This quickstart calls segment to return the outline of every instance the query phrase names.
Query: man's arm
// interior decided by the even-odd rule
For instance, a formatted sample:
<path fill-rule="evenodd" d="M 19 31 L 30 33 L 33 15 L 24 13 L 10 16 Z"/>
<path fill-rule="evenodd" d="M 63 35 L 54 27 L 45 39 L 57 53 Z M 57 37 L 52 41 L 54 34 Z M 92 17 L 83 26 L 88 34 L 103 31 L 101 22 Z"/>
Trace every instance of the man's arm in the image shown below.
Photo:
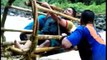
<path fill-rule="evenodd" d="M 72 45 L 72 44 L 66 37 L 62 40 L 62 47 L 68 49 L 66 48 L 70 48 Z"/>
<path fill-rule="evenodd" d="M 82 38 L 83 34 L 82 30 L 81 30 L 77 28 L 77 29 L 68 36 L 62 39 L 62 47 L 66 48 L 70 48 L 71 46 L 75 46 L 79 43 Z"/>

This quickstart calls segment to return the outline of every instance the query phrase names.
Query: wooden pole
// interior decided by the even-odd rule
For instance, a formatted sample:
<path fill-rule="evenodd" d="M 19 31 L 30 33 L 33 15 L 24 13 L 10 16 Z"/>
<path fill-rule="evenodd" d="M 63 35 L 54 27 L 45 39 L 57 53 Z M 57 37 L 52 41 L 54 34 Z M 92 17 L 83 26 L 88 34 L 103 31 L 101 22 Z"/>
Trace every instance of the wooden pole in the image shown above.
<path fill-rule="evenodd" d="M 48 40 L 52 39 L 59 40 L 63 37 L 60 35 L 38 35 L 37 39 L 38 37 L 38 40 L 47 40 L 48 38 Z M 4 42 L 0 44 L 3 46 L 15 45 L 14 44 L 14 42 Z M 27 41 L 19 41 L 19 43 L 23 44 Z"/>
<path fill-rule="evenodd" d="M 61 48 L 59 47 L 46 47 L 38 48 L 40 47 L 36 48 L 35 48 L 33 52 L 32 50 L 33 54 L 37 55 L 35 54 L 38 53 L 39 53 L 52 50 L 54 49 Z M 19 54 L 26 54 L 27 51 L 26 48 L 24 52 L 22 49 L 17 48 L 13 46 L 9 47 L 10 50 Z"/>
<path fill-rule="evenodd" d="M 63 9 L 52 5 L 49 6 L 54 10 L 59 11 L 65 11 Z M 31 2 L 29 1 L 27 2 L 26 0 L 25 5 L 30 6 L 31 6 Z M 43 3 L 38 1 L 36 2 L 41 5 Z"/>
<path fill-rule="evenodd" d="M 7 15 L 9 7 L 10 7 L 15 0 L 8 0 L 8 1 L 4 9 L 4 12 L 2 18 L 1 27 L 4 27 L 5 22 Z"/>
<path fill-rule="evenodd" d="M 28 12 L 32 12 L 32 10 L 30 9 L 28 9 L 16 6 L 12 5 L 13 6 L 9 6 L 12 8 L 24 11 Z M 38 12 L 38 14 L 41 14 L 46 15 L 46 14 L 42 12 Z"/>
<path fill-rule="evenodd" d="M 30 51 L 29 49 L 25 56 L 26 58 L 27 56 L 26 60 L 35 60 L 36 58 L 37 57 L 33 57 L 31 56 L 33 51 L 34 51 L 36 46 L 37 46 L 38 41 L 38 37 L 36 36 L 38 36 L 37 32 L 38 28 L 38 10 L 36 2 L 36 0 L 31 0 L 32 4 L 32 14 L 34 19 L 34 23 L 32 36 L 31 40 L 32 44 L 31 43 Z"/>
<path fill-rule="evenodd" d="M 10 7 L 15 0 L 8 0 L 8 1 L 4 9 L 3 15 L 1 21 L 1 27 L 4 27 L 7 16 L 9 7 Z M 1 43 L 5 42 L 6 40 L 5 35 L 4 37 L 4 32 L 6 32 L 2 30 L 1 33 Z M 4 50 L 3 54 L 6 54 L 4 52 L 5 52 L 6 52 L 5 48 L 6 49 L 4 46 L 3 50 L 3 52 Z"/>
<path fill-rule="evenodd" d="M 1 30 L 3 31 L 7 31 L 16 32 L 27 32 L 32 33 L 32 30 L 25 30 L 13 29 L 3 28 L 2 26 Z"/>
<path fill-rule="evenodd" d="M 51 5 L 50 6 L 53 10 L 60 11 L 64 11 L 64 10 L 58 7 Z M 41 5 L 43 3 L 38 1 L 36 2 Z"/>
<path fill-rule="evenodd" d="M 4 9 L 4 11 L 1 22 L 1 27 L 4 27 L 7 15 L 9 7 L 10 5 L 11 7 L 12 3 L 16 0 L 8 0 L 8 1 Z M 6 41 L 4 34 L 4 31 L 1 31 L 1 34 L 2 42 L 5 41 Z"/>
<path fill-rule="evenodd" d="M 0 44 L 4 47 L 5 46 L 15 45 L 14 44 L 14 42 L 4 42 Z M 19 41 L 20 44 L 23 44 L 27 41 Z"/>

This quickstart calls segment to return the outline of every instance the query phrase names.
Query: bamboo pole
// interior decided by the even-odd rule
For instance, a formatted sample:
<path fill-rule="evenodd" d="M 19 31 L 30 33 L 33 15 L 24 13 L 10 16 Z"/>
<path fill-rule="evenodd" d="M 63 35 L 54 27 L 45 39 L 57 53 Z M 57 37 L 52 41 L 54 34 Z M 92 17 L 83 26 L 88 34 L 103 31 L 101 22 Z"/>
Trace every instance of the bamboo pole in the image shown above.
<path fill-rule="evenodd" d="M 27 32 L 32 33 L 32 30 L 24 30 L 14 29 L 10 29 L 1 27 L 2 32 L 3 31 L 7 31 L 16 32 Z"/>
<path fill-rule="evenodd" d="M 31 56 L 33 51 L 34 51 L 36 46 L 37 46 L 38 42 L 38 36 L 37 38 L 38 34 L 37 35 L 38 27 L 38 8 L 36 2 L 36 0 L 31 0 L 32 4 L 32 13 L 34 20 L 33 31 L 31 40 L 32 42 L 30 49 L 31 50 L 28 50 L 25 56 L 26 58 L 27 56 L 26 60 L 35 60 L 36 58 L 37 57 L 33 57 Z"/>
<path fill-rule="evenodd" d="M 12 8 L 24 11 L 28 12 L 32 12 L 32 10 L 30 9 L 28 9 L 16 6 L 12 5 L 13 6 L 9 6 Z M 46 15 L 46 14 L 42 12 L 38 12 L 38 14 L 41 14 Z"/>
<path fill-rule="evenodd" d="M 52 39 L 56 39 L 54 40 L 58 39 L 59 40 L 63 37 L 60 35 L 38 35 L 38 40 L 44 40 L 49 39 L 47 40 Z"/>
<path fill-rule="evenodd" d="M 8 0 L 8 1 L 4 9 L 4 11 L 1 22 L 1 27 L 4 27 L 7 15 L 9 7 L 10 5 L 11 7 L 12 3 L 16 0 Z M 1 34 L 2 42 L 6 41 L 4 34 L 4 31 L 1 31 Z"/>
<path fill-rule="evenodd" d="M 15 45 L 14 44 L 14 42 L 4 42 L 0 44 L 4 47 L 5 46 Z M 19 41 L 20 44 L 23 44 L 27 41 Z"/>
<path fill-rule="evenodd" d="M 59 47 L 44 47 L 40 48 L 37 48 L 32 52 L 36 54 L 37 53 L 46 52 L 54 49 L 61 48 Z"/>
<path fill-rule="evenodd" d="M 38 53 L 39 53 L 48 51 L 59 48 L 61 47 L 46 47 L 38 48 L 40 47 L 36 48 L 35 48 L 33 52 L 33 54 L 37 55 L 35 54 Z M 10 50 L 19 54 L 26 54 L 27 51 L 26 48 L 24 52 L 22 49 L 17 48 L 13 46 L 9 47 Z"/>
<path fill-rule="evenodd" d="M 47 11 L 60 15 L 72 20 L 75 20 L 80 21 L 80 19 L 72 17 L 68 15 L 64 14 L 63 13 L 52 10 L 51 12 L 51 10 L 44 7 L 38 5 L 39 7 L 38 6 L 39 9 Z M 13 8 L 25 11 L 31 12 L 32 10 L 19 7 L 15 6 L 12 5 L 11 8 Z M 47 15 L 45 13 L 39 12 L 37 13 Z M 78 14 L 77 13 L 77 15 L 78 15 Z"/>
<path fill-rule="evenodd" d="M 1 27 L 4 27 L 7 16 L 9 7 L 10 7 L 15 0 L 8 0 L 8 1 L 4 9 L 3 15 L 1 21 Z M 5 42 L 6 40 L 5 36 L 4 35 L 5 30 L 4 32 L 2 29 L 1 34 L 1 43 Z M 4 51 L 5 53 L 6 51 L 6 47 L 3 47 L 3 54 L 5 55 Z"/>
<path fill-rule="evenodd" d="M 20 7 L 12 5 L 11 4 L 10 8 L 16 9 L 28 12 L 32 12 L 32 10 L 30 9 Z M 37 13 L 40 14 L 46 15 L 46 13 L 40 12 Z M 76 16 L 81 16 L 81 14 L 79 13 L 77 13 Z"/>
<path fill-rule="evenodd" d="M 80 22 L 80 19 L 70 16 L 60 12 L 52 10 L 49 9 L 41 6 L 37 4 L 38 8 L 42 10 L 46 11 L 60 15 L 65 17 L 69 19 L 71 19 L 71 21 L 76 21 Z"/>
<path fill-rule="evenodd" d="M 73 17 L 62 13 L 57 11 L 53 11 L 56 9 L 58 10 L 62 10 L 63 12 L 63 9 L 50 5 L 52 9 L 53 7 L 54 10 L 51 10 L 47 8 L 41 6 L 37 4 L 38 8 L 42 10 L 46 11 L 60 15 L 72 20 L 76 20 L 76 21 L 80 22 L 80 19 L 76 18 Z M 26 5 L 31 6 L 30 4 L 32 3 L 29 2 L 27 3 L 26 4 Z M 40 2 L 36 2 L 40 4 L 42 3 Z"/>
<path fill-rule="evenodd" d="M 4 12 L 2 18 L 1 27 L 4 27 L 5 22 L 7 15 L 9 7 L 10 7 L 15 0 L 8 0 L 8 1 L 4 9 Z"/>
<path fill-rule="evenodd" d="M 59 11 L 65 11 L 63 9 L 52 5 L 49 6 L 54 10 Z M 31 2 L 29 1 L 27 2 L 26 0 L 25 5 L 30 6 L 31 6 Z M 36 2 L 41 5 L 43 3 L 38 1 Z"/>
<path fill-rule="evenodd" d="M 50 6 L 53 10 L 60 11 L 64 11 L 64 10 L 58 7 L 51 5 Z M 36 2 L 41 5 L 43 3 L 38 1 Z"/>
<path fill-rule="evenodd" d="M 50 40 L 51 39 L 59 40 L 64 36 L 58 35 L 38 35 L 38 40 L 48 40 L 46 39 Z M 3 46 L 15 45 L 14 44 L 14 42 L 4 42 L 0 44 Z M 27 41 L 19 41 L 19 43 L 23 44 Z"/>

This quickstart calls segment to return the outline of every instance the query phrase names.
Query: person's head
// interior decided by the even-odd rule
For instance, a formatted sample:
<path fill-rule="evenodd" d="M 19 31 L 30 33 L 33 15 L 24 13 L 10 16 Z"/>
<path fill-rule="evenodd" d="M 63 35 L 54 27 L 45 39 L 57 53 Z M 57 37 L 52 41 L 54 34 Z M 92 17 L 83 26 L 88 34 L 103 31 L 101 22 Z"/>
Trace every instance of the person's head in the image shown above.
<path fill-rule="evenodd" d="M 93 11 L 89 10 L 84 10 L 86 11 L 83 11 L 81 15 L 81 19 L 80 23 L 83 25 L 85 25 L 89 23 L 93 23 L 95 15 Z"/>
<path fill-rule="evenodd" d="M 66 9 L 65 8 L 64 13 L 71 16 L 76 17 L 76 10 L 72 7 Z"/>

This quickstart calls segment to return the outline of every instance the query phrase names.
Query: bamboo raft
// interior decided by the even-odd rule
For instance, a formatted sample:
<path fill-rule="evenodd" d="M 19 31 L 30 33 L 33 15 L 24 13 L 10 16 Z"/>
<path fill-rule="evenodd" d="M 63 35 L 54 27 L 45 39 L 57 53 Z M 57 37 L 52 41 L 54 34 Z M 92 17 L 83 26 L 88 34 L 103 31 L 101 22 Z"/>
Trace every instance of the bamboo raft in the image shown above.
<path fill-rule="evenodd" d="M 2 35 L 1 33 L 2 37 L 1 40 L 2 38 L 2 46 L 11 46 L 9 48 L 10 50 L 23 55 L 23 56 L 27 58 L 24 59 L 29 60 L 35 60 L 36 58 L 36 53 L 39 53 L 52 50 L 59 48 L 61 47 L 50 47 L 38 48 L 37 46 L 38 40 L 54 39 L 56 39 L 60 40 L 62 37 L 63 36 L 58 35 L 39 35 L 37 34 L 38 24 L 38 18 L 37 20 L 38 14 L 42 14 L 47 15 L 45 13 L 39 12 L 38 11 L 39 9 L 42 10 L 50 12 L 58 15 L 63 16 L 73 21 L 79 21 L 77 22 L 81 21 L 77 18 L 72 17 L 67 15 L 60 12 L 59 13 L 60 9 L 62 11 L 59 7 L 59 10 L 57 7 L 51 6 L 51 7 L 56 10 L 51 10 L 47 8 L 40 6 L 36 0 L 29 0 L 31 3 L 32 10 L 27 9 L 15 6 L 12 5 L 12 3 L 16 0 L 9 0 L 4 10 L 3 16 L 2 19 L 1 25 Z M 9 8 L 12 8 L 21 10 L 25 11 L 32 12 L 33 17 L 34 21 L 34 26 L 33 30 L 21 30 L 9 29 L 5 29 L 4 27 L 7 14 Z M 31 40 L 33 43 L 31 45 L 30 49 L 25 51 L 24 52 L 23 54 L 23 50 L 16 48 L 10 45 L 14 45 L 14 43 L 12 42 L 5 42 L 6 40 L 5 41 L 5 36 L 3 35 L 5 31 L 20 32 L 28 32 L 32 33 L 32 37 L 34 38 L 31 38 Z M 22 41 L 19 43 L 23 43 L 22 44 L 26 42 L 27 41 Z M 33 54 L 33 58 L 32 56 Z"/>

